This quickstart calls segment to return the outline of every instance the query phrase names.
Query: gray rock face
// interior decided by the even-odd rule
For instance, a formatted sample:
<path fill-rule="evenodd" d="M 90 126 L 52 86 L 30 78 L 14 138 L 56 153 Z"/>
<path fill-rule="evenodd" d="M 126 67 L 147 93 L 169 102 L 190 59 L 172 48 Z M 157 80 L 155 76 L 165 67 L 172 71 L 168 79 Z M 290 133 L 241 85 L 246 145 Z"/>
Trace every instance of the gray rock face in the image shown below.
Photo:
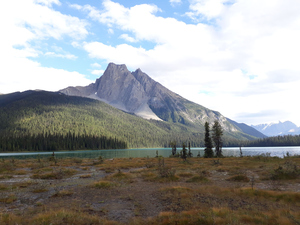
<path fill-rule="evenodd" d="M 69 87 L 60 91 L 65 94 L 91 98 L 103 101 L 117 108 L 127 112 L 133 113 L 146 119 L 152 119 L 168 121 L 176 123 L 181 123 L 187 125 L 203 127 L 204 123 L 207 121 L 212 124 L 215 120 L 219 121 L 224 130 L 231 132 L 241 132 L 241 129 L 230 122 L 222 115 L 218 112 L 210 110 L 202 106 L 187 100 L 166 88 L 152 79 L 146 74 L 139 69 L 131 73 L 124 64 L 118 65 L 110 63 L 104 73 L 96 82 L 85 87 Z"/>
<path fill-rule="evenodd" d="M 107 100 L 109 102 L 125 105 L 126 111 L 133 112 L 139 108 L 143 102 L 146 96 L 142 86 L 135 78 L 127 69 L 125 65 L 117 65 L 110 63 L 107 69 L 101 78 L 100 78 L 97 90 L 97 95 L 99 98 Z"/>

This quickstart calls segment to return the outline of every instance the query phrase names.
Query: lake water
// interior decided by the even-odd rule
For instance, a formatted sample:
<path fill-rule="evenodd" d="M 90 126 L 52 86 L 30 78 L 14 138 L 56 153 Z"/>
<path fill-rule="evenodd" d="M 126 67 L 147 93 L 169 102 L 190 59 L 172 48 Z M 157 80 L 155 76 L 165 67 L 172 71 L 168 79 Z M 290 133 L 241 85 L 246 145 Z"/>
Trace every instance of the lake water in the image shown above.
<path fill-rule="evenodd" d="M 100 155 L 104 158 L 118 158 L 141 157 L 156 157 L 156 151 L 158 151 L 158 155 L 165 157 L 169 157 L 171 153 L 171 148 L 148 148 L 146 149 L 129 149 L 107 150 L 96 150 L 74 151 L 63 151 L 55 152 L 55 156 L 58 158 L 72 157 L 85 158 L 96 158 L 100 156 Z M 300 146 L 298 147 L 242 147 L 243 156 L 252 156 L 269 153 L 273 156 L 282 157 L 287 154 L 287 152 L 291 155 L 300 155 Z M 0 158 L 9 158 L 13 157 L 17 159 L 33 158 L 42 157 L 40 158 L 52 156 L 52 152 L 35 152 L 27 153 L 21 152 L 23 153 L 0 153 Z M 223 149 L 223 156 L 233 156 L 240 157 L 240 151 L 238 147 L 227 147 Z M 203 156 L 204 154 L 204 148 L 191 148 L 194 157 L 196 157 L 200 150 L 200 155 Z M 180 152 L 181 148 L 177 148 L 177 152 Z"/>

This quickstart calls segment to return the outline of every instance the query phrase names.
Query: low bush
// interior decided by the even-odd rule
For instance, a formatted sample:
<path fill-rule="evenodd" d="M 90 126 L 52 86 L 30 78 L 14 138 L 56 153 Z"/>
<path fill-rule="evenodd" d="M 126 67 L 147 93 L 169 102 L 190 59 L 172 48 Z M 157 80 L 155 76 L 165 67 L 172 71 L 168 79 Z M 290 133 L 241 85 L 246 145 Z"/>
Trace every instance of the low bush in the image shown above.
<path fill-rule="evenodd" d="M 285 180 L 294 179 L 298 178 L 300 174 L 300 170 L 298 168 L 297 164 L 292 161 L 286 161 L 283 165 L 279 165 L 278 168 L 274 169 L 274 170 L 271 174 L 270 179 L 273 180 Z"/>

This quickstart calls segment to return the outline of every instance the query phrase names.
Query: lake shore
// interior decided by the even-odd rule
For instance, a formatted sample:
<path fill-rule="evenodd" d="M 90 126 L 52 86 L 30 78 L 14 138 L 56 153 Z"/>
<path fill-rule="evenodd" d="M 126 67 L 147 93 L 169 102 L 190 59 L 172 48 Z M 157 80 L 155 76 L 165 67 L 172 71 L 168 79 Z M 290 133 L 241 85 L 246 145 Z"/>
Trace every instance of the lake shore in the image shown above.
<path fill-rule="evenodd" d="M 104 159 L 82 159 L 78 158 L 56 159 L 47 158 L 18 160 L 14 159 L 5 159 L 0 161 L 0 223 L 9 224 L 155 224 L 194 224 L 200 221 L 200 224 L 297 224 L 300 220 L 299 208 L 300 204 L 299 168 L 300 158 L 296 157 L 284 158 L 261 156 L 239 158 L 235 157 L 216 159 L 188 158 L 186 162 L 179 158 L 126 158 Z"/>

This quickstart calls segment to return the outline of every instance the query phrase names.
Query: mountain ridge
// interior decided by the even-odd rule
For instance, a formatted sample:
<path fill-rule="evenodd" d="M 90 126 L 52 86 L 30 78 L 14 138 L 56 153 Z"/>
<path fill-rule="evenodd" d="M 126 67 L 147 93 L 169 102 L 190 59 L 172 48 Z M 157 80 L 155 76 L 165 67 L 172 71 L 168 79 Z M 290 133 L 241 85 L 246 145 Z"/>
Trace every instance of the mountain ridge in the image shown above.
<path fill-rule="evenodd" d="M 124 64 L 118 65 L 113 63 L 109 63 L 107 68 L 101 77 L 97 79 L 94 83 L 84 87 L 70 87 L 60 90 L 60 92 L 69 95 L 85 97 L 91 98 L 106 102 L 112 106 L 127 112 L 133 113 L 144 118 L 149 119 L 161 120 L 170 122 L 179 123 L 190 126 L 199 126 L 203 127 L 205 122 L 208 121 L 211 125 L 216 119 L 220 123 L 224 130 L 232 133 L 237 132 L 244 133 L 238 125 L 227 120 L 222 114 L 190 101 L 171 91 L 154 80 L 139 68 L 133 72 L 130 72 Z M 261 133 L 259 135 L 255 137 L 261 137 Z"/>
<path fill-rule="evenodd" d="M 287 121 L 283 122 L 279 121 L 278 123 L 268 123 L 255 125 L 251 125 L 251 127 L 252 127 L 265 135 L 271 137 L 269 136 L 288 135 L 295 135 L 300 134 L 300 127 L 296 127 L 298 126 L 290 121 Z"/>

